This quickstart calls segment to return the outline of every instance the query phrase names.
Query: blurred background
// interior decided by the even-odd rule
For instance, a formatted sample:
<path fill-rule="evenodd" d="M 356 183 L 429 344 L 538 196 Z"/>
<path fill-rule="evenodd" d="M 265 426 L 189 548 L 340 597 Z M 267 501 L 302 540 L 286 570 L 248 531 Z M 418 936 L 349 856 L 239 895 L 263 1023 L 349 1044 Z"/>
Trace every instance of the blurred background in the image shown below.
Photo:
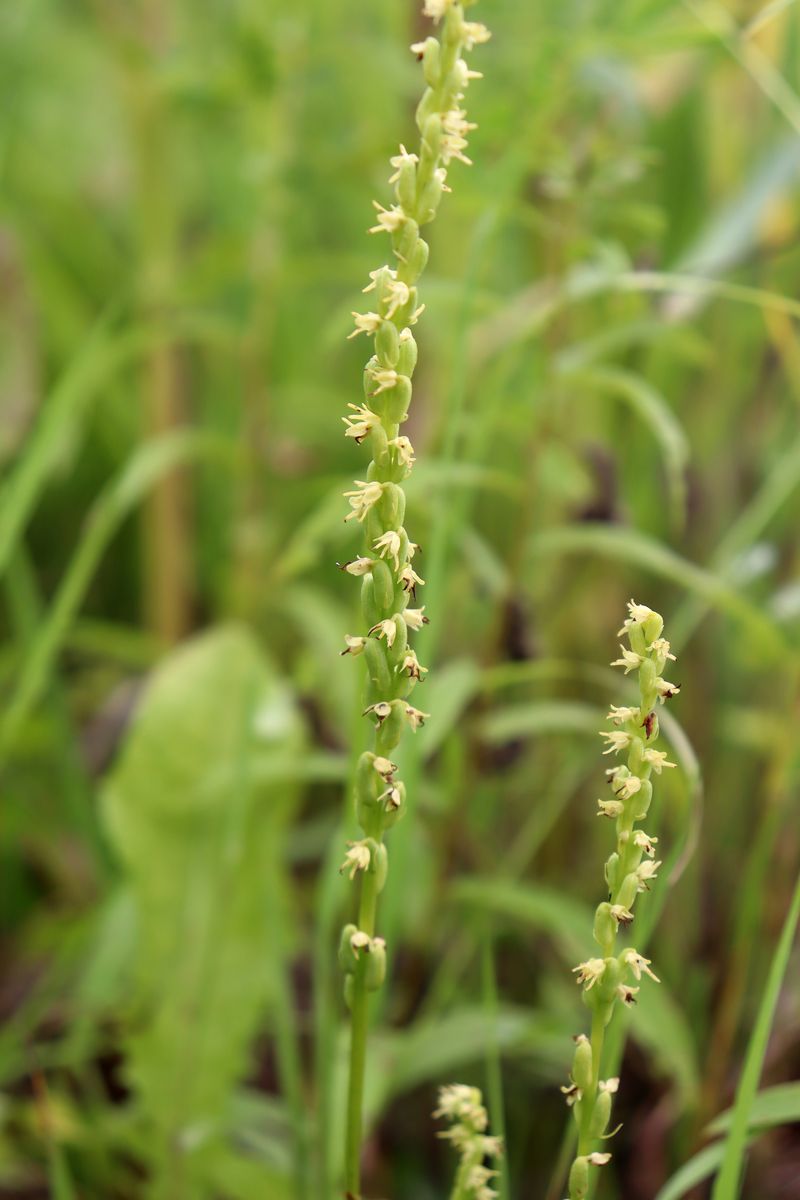
<path fill-rule="evenodd" d="M 412 0 L 19 0 L 0 9 L 0 506 L 2 974 L 0 985 L 0 1196 L 22 1200 L 326 1200 L 339 1194 L 346 1025 L 334 949 L 354 894 L 337 870 L 353 827 L 347 779 L 364 741 L 358 664 L 338 657 L 344 632 L 358 632 L 358 585 L 334 567 L 359 548 L 340 493 L 363 471 L 364 454 L 342 437 L 341 415 L 359 398 L 364 343 L 345 341 L 362 288 L 389 248 L 365 232 L 400 140 L 411 146 L 421 72 L 407 46 L 427 29 Z M 456 163 L 434 227 L 410 432 L 417 451 L 406 524 L 420 545 L 429 625 L 418 647 L 431 672 L 419 702 L 433 718 L 401 752 L 411 811 L 393 833 L 381 921 L 392 964 L 370 1047 L 365 1194 L 407 1200 L 447 1196 L 454 1162 L 431 1117 L 438 1085 L 458 1079 L 483 1086 L 507 1146 L 502 1197 L 561 1200 L 558 1158 L 567 1116 L 560 1091 L 585 1014 L 569 969 L 591 951 L 591 910 L 601 897 L 610 829 L 593 815 L 604 773 L 597 733 L 609 702 L 626 703 L 628 683 L 608 666 L 629 597 L 664 612 L 682 689 L 663 731 L 680 768 L 659 781 L 654 820 L 666 866 L 638 912 L 636 941 L 662 980 L 618 1026 L 620 1131 L 599 1188 L 605 1200 L 709 1196 L 702 1174 L 667 1184 L 709 1138 L 709 1123 L 731 1105 L 767 981 L 797 878 L 800 406 L 800 8 L 788 1 L 486 0 L 475 13 L 495 34 L 472 58 L 486 78 L 469 90 L 472 168 Z M 798 1200 L 800 1183 L 800 969 L 790 954 L 767 1045 L 744 1194 L 754 1200 Z"/>

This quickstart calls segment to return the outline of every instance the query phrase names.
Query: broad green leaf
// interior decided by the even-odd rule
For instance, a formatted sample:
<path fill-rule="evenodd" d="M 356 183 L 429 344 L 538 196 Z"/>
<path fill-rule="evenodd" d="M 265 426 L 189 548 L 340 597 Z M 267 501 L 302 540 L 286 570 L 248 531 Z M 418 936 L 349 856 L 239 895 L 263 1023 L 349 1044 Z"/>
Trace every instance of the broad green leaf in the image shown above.
<path fill-rule="evenodd" d="M 279 912 L 270 911 L 285 821 L 293 793 L 284 786 L 257 785 L 251 774 L 252 757 L 300 749 L 300 727 L 290 699 L 245 629 L 230 626 L 204 636 L 176 651 L 152 677 L 104 794 L 104 811 L 110 839 L 126 870 L 135 904 L 137 925 L 129 1048 L 129 1071 L 150 1155 L 154 1198 L 174 1196 L 177 1178 L 193 1179 L 198 1189 L 218 1151 L 223 1114 L 232 1088 L 247 1072 L 249 1046 L 265 1001 L 276 996 L 280 978 Z"/>

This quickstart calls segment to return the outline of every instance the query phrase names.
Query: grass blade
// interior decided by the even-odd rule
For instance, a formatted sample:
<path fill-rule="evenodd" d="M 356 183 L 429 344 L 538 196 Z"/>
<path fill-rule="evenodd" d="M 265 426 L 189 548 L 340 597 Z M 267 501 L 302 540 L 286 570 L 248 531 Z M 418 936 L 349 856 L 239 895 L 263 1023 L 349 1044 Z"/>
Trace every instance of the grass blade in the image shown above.
<path fill-rule="evenodd" d="M 733 1111 L 730 1132 L 725 1144 L 725 1150 L 721 1168 L 712 1193 L 712 1200 L 736 1200 L 740 1192 L 747 1140 L 747 1129 L 755 1099 L 779 994 L 791 951 L 800 913 L 800 878 L 798 878 L 793 897 L 771 965 L 753 1033 L 750 1041 Z"/>

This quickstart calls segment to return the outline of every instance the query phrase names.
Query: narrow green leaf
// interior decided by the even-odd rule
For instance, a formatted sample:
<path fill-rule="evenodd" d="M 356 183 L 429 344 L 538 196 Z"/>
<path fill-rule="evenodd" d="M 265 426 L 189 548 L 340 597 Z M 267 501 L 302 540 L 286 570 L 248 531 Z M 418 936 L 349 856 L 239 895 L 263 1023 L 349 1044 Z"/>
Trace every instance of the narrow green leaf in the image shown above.
<path fill-rule="evenodd" d="M 739 1196 L 747 1141 L 747 1131 L 762 1069 L 767 1046 L 782 983 L 788 963 L 800 914 L 800 879 L 798 879 L 786 919 L 772 960 L 754 1029 L 751 1036 L 731 1118 L 730 1131 L 725 1143 L 725 1150 L 721 1168 L 712 1193 L 712 1200 L 735 1200 Z"/>

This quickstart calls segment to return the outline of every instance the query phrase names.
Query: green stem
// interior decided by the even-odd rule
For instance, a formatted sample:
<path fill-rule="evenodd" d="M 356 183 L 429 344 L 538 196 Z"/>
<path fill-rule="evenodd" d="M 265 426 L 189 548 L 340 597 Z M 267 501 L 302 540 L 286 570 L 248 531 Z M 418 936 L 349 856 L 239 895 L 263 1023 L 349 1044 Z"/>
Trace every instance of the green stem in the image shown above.
<path fill-rule="evenodd" d="M 358 972 L 354 975 L 351 1008 L 351 1036 L 345 1146 L 346 1160 L 345 1176 L 348 1200 L 357 1200 L 360 1195 L 360 1156 L 362 1133 L 364 1084 L 369 1016 L 368 990 L 366 984 L 366 966 L 362 965 Z M 358 927 L 370 936 L 374 935 L 377 904 L 377 882 L 375 874 L 367 872 L 362 878 Z"/>

